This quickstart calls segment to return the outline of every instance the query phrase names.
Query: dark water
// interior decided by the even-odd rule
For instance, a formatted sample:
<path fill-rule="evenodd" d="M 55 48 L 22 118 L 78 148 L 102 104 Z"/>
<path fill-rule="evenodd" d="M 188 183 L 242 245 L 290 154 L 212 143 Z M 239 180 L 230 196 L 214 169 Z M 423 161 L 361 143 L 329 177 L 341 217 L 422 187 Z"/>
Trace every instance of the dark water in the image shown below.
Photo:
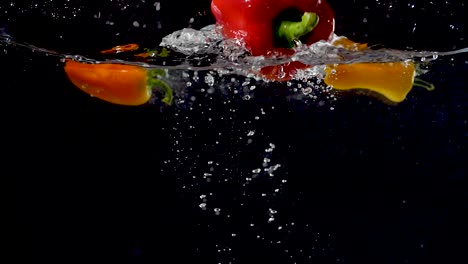
<path fill-rule="evenodd" d="M 244 77 L 231 75 L 238 83 L 225 88 L 227 80 L 216 82 L 213 89 L 203 81 L 208 72 L 199 71 L 200 80 L 183 89 L 186 102 L 169 107 L 157 103 L 136 107 L 126 107 L 108 104 L 83 94 L 66 79 L 59 58 L 17 47 L 7 47 L 0 54 L 2 85 L 7 105 L 7 131 L 13 132 L 7 140 L 17 179 L 17 263 L 341 263 L 465 263 L 468 232 L 466 174 L 468 125 L 467 92 L 468 56 L 463 54 L 432 61 L 424 79 L 435 84 L 436 91 L 414 89 L 403 103 L 392 105 L 365 93 L 321 93 L 315 98 L 296 99 L 296 93 L 281 84 L 258 84 L 245 101 Z M 209 1 L 160 1 L 160 11 L 149 1 L 110 1 L 32 1 L 0 4 L 0 25 L 17 40 L 60 52 L 86 55 L 121 43 L 137 42 L 144 46 L 155 46 L 166 35 L 185 27 L 201 28 L 214 22 L 209 12 Z M 468 47 L 465 17 L 467 8 L 463 1 L 416 1 L 329 1 L 336 12 L 337 33 L 361 42 L 376 43 L 395 49 L 448 51 Z"/>

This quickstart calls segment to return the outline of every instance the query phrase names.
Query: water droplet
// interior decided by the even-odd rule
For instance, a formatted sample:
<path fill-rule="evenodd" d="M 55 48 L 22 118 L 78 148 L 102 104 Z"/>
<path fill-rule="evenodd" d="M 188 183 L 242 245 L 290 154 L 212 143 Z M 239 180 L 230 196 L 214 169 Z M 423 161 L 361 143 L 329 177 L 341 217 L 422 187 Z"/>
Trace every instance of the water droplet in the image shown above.
<path fill-rule="evenodd" d="M 155 2 L 154 5 L 156 9 L 156 11 L 159 11 L 161 9 L 161 5 L 160 2 Z"/>
<path fill-rule="evenodd" d="M 204 79 L 206 84 L 210 85 L 208 86 L 213 86 L 215 81 L 213 76 L 211 74 L 207 74 L 205 77 L 205 79 Z"/>
<path fill-rule="evenodd" d="M 312 88 L 310 87 L 306 87 L 308 88 L 302 88 L 301 90 L 304 95 L 308 95 L 308 94 L 312 93 Z"/>

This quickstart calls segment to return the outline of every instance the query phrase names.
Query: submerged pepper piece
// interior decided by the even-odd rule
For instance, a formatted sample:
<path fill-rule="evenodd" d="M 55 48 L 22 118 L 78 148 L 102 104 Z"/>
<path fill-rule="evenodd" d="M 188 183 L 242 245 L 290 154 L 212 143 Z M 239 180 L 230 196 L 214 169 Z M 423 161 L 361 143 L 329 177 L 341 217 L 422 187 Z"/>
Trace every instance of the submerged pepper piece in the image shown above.
<path fill-rule="evenodd" d="M 65 72 L 70 81 L 77 87 L 90 95 L 111 103 L 123 105 L 135 106 L 144 104 L 148 102 L 152 95 L 152 88 L 156 86 L 165 91 L 165 97 L 162 101 L 170 105 L 172 101 L 172 90 L 162 80 L 158 79 L 159 74 L 162 70 L 148 70 L 142 67 L 130 65 L 105 63 L 93 64 L 77 62 L 72 60 L 67 60 L 64 67 Z"/>
<path fill-rule="evenodd" d="M 70 60 L 66 62 L 64 69 L 70 81 L 76 86 L 90 95 L 112 103 L 126 105 L 140 105 L 146 103 L 149 99 L 151 95 L 151 90 L 147 86 L 147 70 L 141 67 L 118 64 L 91 64 L 78 62 Z"/>
<path fill-rule="evenodd" d="M 342 90 L 359 89 L 367 89 L 378 93 L 390 100 L 397 103 L 403 101 L 411 90 L 413 86 L 415 74 L 415 67 L 413 62 L 395 62 L 393 63 L 361 63 L 351 64 L 329 65 L 325 68 L 326 74 L 324 81 L 326 84 L 331 86 L 335 89 Z"/>
<path fill-rule="evenodd" d="M 375 92 L 382 95 L 392 102 L 400 103 L 404 100 L 415 84 L 415 78 L 416 72 L 414 63 L 410 61 L 406 62 L 369 63 L 340 64 L 327 65 L 325 69 L 326 75 L 324 79 L 325 83 L 338 90 L 365 89 Z M 361 51 L 367 49 L 367 44 L 357 43 L 352 41 L 345 37 L 341 37 L 333 41 L 333 45 L 354 51 Z M 431 87 L 431 84 L 421 85 L 422 86 Z"/>
<path fill-rule="evenodd" d="M 100 52 L 103 54 L 115 54 L 123 52 L 134 51 L 139 49 L 139 45 L 137 44 L 125 44 L 127 45 L 122 45 L 113 47 L 110 49 L 104 50 Z"/>

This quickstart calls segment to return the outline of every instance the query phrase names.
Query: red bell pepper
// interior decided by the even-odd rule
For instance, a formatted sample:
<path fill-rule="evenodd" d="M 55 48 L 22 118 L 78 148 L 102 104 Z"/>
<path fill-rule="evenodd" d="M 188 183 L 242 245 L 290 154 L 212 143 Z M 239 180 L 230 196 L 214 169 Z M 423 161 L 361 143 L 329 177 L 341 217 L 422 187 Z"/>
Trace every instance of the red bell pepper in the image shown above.
<path fill-rule="evenodd" d="M 242 40 L 252 55 L 291 55 L 295 52 L 291 49 L 296 41 L 300 41 L 304 44 L 312 44 L 321 40 L 330 41 L 334 31 L 334 13 L 325 0 L 212 0 L 211 9 L 224 37 Z M 308 67 L 300 62 L 292 62 L 284 65 L 263 68 L 260 73 L 263 77 L 273 80 L 288 80 L 296 69 Z"/>

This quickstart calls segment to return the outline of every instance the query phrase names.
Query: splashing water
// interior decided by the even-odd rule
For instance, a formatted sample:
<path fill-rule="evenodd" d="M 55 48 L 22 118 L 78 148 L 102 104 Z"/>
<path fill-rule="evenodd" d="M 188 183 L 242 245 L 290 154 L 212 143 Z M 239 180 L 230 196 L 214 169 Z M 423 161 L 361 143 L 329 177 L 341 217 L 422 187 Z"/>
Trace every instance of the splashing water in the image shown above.
<path fill-rule="evenodd" d="M 389 49 L 368 49 L 360 51 L 353 51 L 332 45 L 328 42 L 322 41 L 310 45 L 301 45 L 295 48 L 295 55 L 265 56 L 251 56 L 239 40 L 225 39 L 217 32 L 215 25 L 209 25 L 199 30 L 188 28 L 176 31 L 164 37 L 156 50 L 164 48 L 182 55 L 177 57 L 169 57 L 161 62 L 149 59 L 147 63 L 131 60 L 109 59 L 104 62 L 109 63 L 117 63 L 141 66 L 149 68 L 191 70 L 215 70 L 239 73 L 252 69 L 283 64 L 294 61 L 298 61 L 310 65 L 321 66 L 327 64 L 346 64 L 366 62 L 396 62 L 410 60 L 418 62 L 429 62 L 444 56 L 450 56 L 464 53 L 468 53 L 468 48 L 445 52 L 429 51 L 412 51 Z M 16 42 L 13 38 L 4 32 L 0 32 L 0 45 L 5 47 L 16 46 L 27 48 L 31 50 L 75 60 L 99 63 L 98 59 L 90 58 L 75 54 L 64 54 L 29 44 Z M 335 39 L 340 37 L 335 35 Z"/>
<path fill-rule="evenodd" d="M 157 48 L 152 49 L 144 59 L 130 56 L 124 59 L 113 57 L 86 57 L 79 54 L 66 54 L 24 43 L 15 41 L 13 37 L 0 30 L 0 45 L 6 53 L 8 47 L 19 47 L 61 58 L 62 60 L 71 59 L 76 61 L 92 63 L 109 63 L 133 65 L 151 69 L 163 69 L 171 72 L 164 79 L 169 82 L 177 97 L 183 97 L 186 88 L 191 86 L 193 81 L 198 81 L 198 77 L 186 78 L 201 70 L 209 73 L 202 78 L 209 87 L 217 86 L 221 90 L 225 85 L 217 82 L 224 76 L 232 74 L 257 81 L 270 81 L 262 79 L 254 74 L 264 67 L 279 65 L 296 61 L 315 66 L 305 69 L 297 70 L 293 76 L 294 91 L 302 91 L 294 98 L 316 98 L 315 92 L 321 89 L 326 92 L 332 90 L 321 82 L 325 75 L 325 65 L 340 64 L 391 62 L 398 62 L 411 61 L 416 63 L 416 77 L 427 72 L 427 67 L 423 70 L 421 66 L 445 56 L 451 56 L 468 52 L 468 48 L 444 52 L 430 51 L 415 51 L 388 49 L 384 48 L 354 51 L 330 44 L 341 36 L 334 35 L 331 42 L 320 41 L 311 45 L 305 45 L 297 44 L 294 55 L 262 56 L 251 56 L 240 40 L 232 39 L 226 39 L 220 34 L 215 25 L 210 25 L 198 30 L 191 28 L 185 28 L 174 32 L 164 37 Z M 251 90 L 244 93 L 243 98 L 248 101 L 252 96 Z M 286 86 L 292 86 L 291 82 L 287 82 Z"/>
<path fill-rule="evenodd" d="M 436 59 L 442 56 L 449 56 L 468 52 L 468 48 L 447 52 L 425 51 L 407 51 L 388 49 L 353 51 L 332 45 L 328 42 L 322 41 L 309 46 L 304 45 L 300 46 L 295 49 L 295 54 L 291 56 L 286 55 L 266 57 L 260 56 L 249 56 L 246 49 L 242 47 L 242 43 L 235 40 L 225 40 L 221 35 L 217 33 L 214 25 L 210 25 L 200 30 L 188 29 L 183 29 L 175 32 L 163 38 L 160 46 L 169 47 L 188 56 L 194 54 L 211 54 L 217 56 L 215 61 L 210 65 L 209 69 L 226 68 L 233 68 L 250 69 L 253 67 L 261 67 L 278 65 L 294 61 L 299 61 L 311 65 L 338 64 L 345 64 L 365 62 L 392 62 L 410 60 L 414 60 L 424 62 L 428 62 Z M 177 67 L 188 67 L 196 69 L 197 67 L 192 65 L 183 63 Z M 340 38 L 335 35 L 334 38 Z"/>

